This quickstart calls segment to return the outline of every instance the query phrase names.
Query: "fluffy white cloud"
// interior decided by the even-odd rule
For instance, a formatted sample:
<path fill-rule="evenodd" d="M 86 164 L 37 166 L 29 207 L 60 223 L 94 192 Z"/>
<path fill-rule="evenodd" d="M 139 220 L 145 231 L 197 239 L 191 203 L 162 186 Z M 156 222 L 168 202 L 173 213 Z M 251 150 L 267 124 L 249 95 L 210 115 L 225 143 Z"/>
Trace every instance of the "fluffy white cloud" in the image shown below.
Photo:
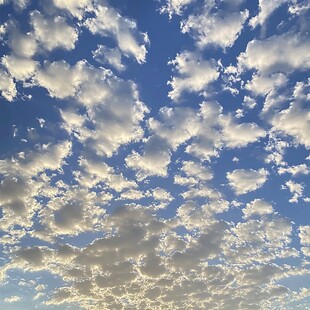
<path fill-rule="evenodd" d="M 174 65 L 178 75 L 173 77 L 168 83 L 172 88 L 168 95 L 172 100 L 177 101 L 181 100 L 182 93 L 186 91 L 191 92 L 203 93 L 206 88 L 208 84 L 214 81 L 219 77 L 218 66 L 215 61 L 205 60 L 198 55 L 199 54 L 192 52 L 186 51 L 176 55 L 175 59 L 167 63 L 173 65 Z"/>
<path fill-rule="evenodd" d="M 92 0 L 53 0 L 54 5 L 58 8 L 63 10 L 67 10 L 69 12 L 74 16 L 80 19 L 82 19 L 83 16 L 85 11 L 84 11 L 87 6 L 90 6 L 92 2 Z"/>
<path fill-rule="evenodd" d="M 49 183 L 51 179 L 44 172 L 48 170 L 53 171 L 60 169 L 65 163 L 65 159 L 70 155 L 72 143 L 66 141 L 53 145 L 37 145 L 35 151 L 23 152 L 12 158 L 0 161 L 1 175 L 2 180 L 0 184 L 0 194 L 1 192 L 0 204 L 2 208 L 3 215 L 0 221 L 1 229 L 12 235 L 14 241 L 14 225 L 19 225 L 22 227 L 32 227 L 32 218 L 35 212 L 40 208 L 40 204 L 36 198 L 41 195 L 49 197 L 57 194 L 57 188 L 52 187 Z"/>
<path fill-rule="evenodd" d="M 293 196 L 290 200 L 289 198 L 289 202 L 293 203 L 297 203 L 299 198 L 303 196 L 303 192 L 304 188 L 303 184 L 294 182 L 295 181 L 290 180 L 286 182 L 284 187 L 282 188 L 288 188 L 289 190 L 293 195 Z"/>
<path fill-rule="evenodd" d="M 128 18 L 121 16 L 116 10 L 109 6 L 104 2 L 104 5 L 98 5 L 94 10 L 95 17 L 88 18 L 85 22 L 85 26 L 94 34 L 99 34 L 103 36 L 112 36 L 115 40 L 119 48 L 124 54 L 126 56 L 133 56 L 140 63 L 145 62 L 147 53 L 146 46 L 149 42 L 147 34 L 138 31 L 136 23 L 132 20 Z"/>
<path fill-rule="evenodd" d="M 194 0 L 167 0 L 165 5 L 164 5 L 160 8 L 160 12 L 163 13 L 167 13 L 169 16 L 170 19 L 174 14 L 181 15 L 182 15 L 182 10 L 187 6 L 192 3 L 196 1 Z"/>
<path fill-rule="evenodd" d="M 171 153 L 170 148 L 166 141 L 161 138 L 156 136 L 152 136 L 146 141 L 143 154 L 141 155 L 134 151 L 126 158 L 126 162 L 127 166 L 137 171 L 136 176 L 138 180 L 142 180 L 149 176 L 156 176 L 167 177 L 167 168 L 170 162 L 171 158 Z"/>
<path fill-rule="evenodd" d="M 211 180 L 213 178 L 213 174 L 211 169 L 198 163 L 196 163 L 192 161 L 183 161 L 182 164 L 181 171 L 185 173 L 188 177 L 194 177 L 198 179 L 198 180 L 205 181 Z"/>
<path fill-rule="evenodd" d="M 206 1 L 206 4 L 201 13 L 194 15 L 190 15 L 186 20 L 182 22 L 181 27 L 183 33 L 190 33 L 194 38 L 199 47 L 202 48 L 210 44 L 224 48 L 232 46 L 242 30 L 243 26 L 249 15 L 249 11 L 239 11 L 224 12 L 220 10 L 216 12 L 212 11 L 216 5 L 215 1 Z"/>
<path fill-rule="evenodd" d="M 254 76 L 253 74 L 252 80 L 248 82 L 245 86 L 245 90 L 246 89 L 252 92 L 256 95 L 260 95 L 264 96 L 269 93 L 269 92 L 275 88 L 279 88 L 285 86 L 288 81 L 287 77 L 282 73 L 276 73 L 269 76 L 255 74 Z"/>
<path fill-rule="evenodd" d="M 33 11 L 30 15 L 31 20 L 31 24 L 34 30 L 34 35 L 36 39 L 40 44 L 42 48 L 46 50 L 51 51 L 56 48 L 61 48 L 65 49 L 70 50 L 74 49 L 76 42 L 78 38 L 78 34 L 76 30 L 72 27 L 67 24 L 64 18 L 58 16 L 53 19 L 48 18 L 37 11 Z"/>
<path fill-rule="evenodd" d="M 300 175 L 305 174 L 303 175 L 308 175 L 310 172 L 310 171 L 307 165 L 305 164 L 301 164 L 299 165 L 288 167 L 281 167 L 278 169 L 278 173 L 281 175 L 287 173 L 289 173 L 294 176 Z"/>
<path fill-rule="evenodd" d="M 77 90 L 81 77 L 77 75 L 79 70 L 72 70 L 69 64 L 64 61 L 58 61 L 50 64 L 46 63 L 44 67 L 37 72 L 35 79 L 38 85 L 45 88 L 49 91 L 50 96 L 62 99 L 70 96 L 74 96 Z"/>
<path fill-rule="evenodd" d="M 307 256 L 310 256 L 310 226 L 300 226 L 299 229 L 299 234 L 300 242 L 302 246 L 301 251 L 302 249 L 303 254 Z"/>
<path fill-rule="evenodd" d="M 284 34 L 272 36 L 266 39 L 260 40 L 255 39 L 248 43 L 247 47 L 245 52 L 240 54 L 239 59 L 239 65 L 249 68 L 254 68 L 264 75 L 279 72 L 286 73 L 298 69 L 307 69 L 310 65 L 310 57 L 307 51 L 309 50 L 310 46 L 309 40 L 305 39 L 301 34 L 285 33 Z"/>
<path fill-rule="evenodd" d="M 247 193 L 255 190 L 261 187 L 267 180 L 269 173 L 266 169 L 262 168 L 258 170 L 251 169 L 245 170 L 247 169 L 237 169 L 231 172 L 227 172 L 227 178 L 229 182 L 229 184 L 235 192 L 238 195 Z"/>
<path fill-rule="evenodd" d="M 255 215 L 259 215 L 260 216 L 264 215 L 271 214 L 274 212 L 273 208 L 270 204 L 265 201 L 261 199 L 256 199 L 249 203 L 247 203 L 246 208 L 245 208 L 242 210 L 244 214 L 244 218 L 249 218 Z"/>
<path fill-rule="evenodd" d="M 35 72 L 37 67 L 37 63 L 34 61 L 30 59 L 24 58 L 20 58 L 13 55 L 7 55 L 2 57 L 1 62 L 7 69 L 11 76 L 17 80 L 24 80 L 28 79 L 33 76 Z"/>
<path fill-rule="evenodd" d="M 17 28 L 15 24 L 11 23 L 8 27 L 7 31 L 9 34 L 9 41 L 8 43 L 14 54 L 15 55 L 22 58 L 29 58 L 33 56 L 36 52 L 37 50 L 37 43 L 35 38 L 33 34 L 32 33 L 22 34 Z"/>
<path fill-rule="evenodd" d="M 284 0 L 259 0 L 259 13 L 258 15 L 251 18 L 250 22 L 249 22 L 252 27 L 256 27 L 258 24 L 262 25 L 269 17 L 275 10 L 283 4 L 290 1 Z"/>
<path fill-rule="evenodd" d="M 309 110 L 305 107 L 303 103 L 296 101 L 290 104 L 289 108 L 283 110 L 274 116 L 271 122 L 273 126 L 274 130 L 293 137 L 296 142 L 305 145 L 308 149 L 310 146 L 310 127 Z"/>
<path fill-rule="evenodd" d="M 258 140 L 266 136 L 265 130 L 261 128 L 255 123 L 245 123 L 237 124 L 230 115 L 221 115 L 220 119 L 220 123 L 223 127 L 222 133 L 225 144 L 228 148 L 243 147 Z"/>
<path fill-rule="evenodd" d="M 8 101 L 13 101 L 17 94 L 16 86 L 11 76 L 6 72 L 0 68 L 0 86 L 1 96 L 5 98 Z"/>
<path fill-rule="evenodd" d="M 115 68 L 116 70 L 121 71 L 125 70 L 126 66 L 122 64 L 122 55 L 120 50 L 116 48 L 109 48 L 105 46 L 101 45 L 99 45 L 97 49 L 93 52 L 93 55 L 94 59 L 100 63 L 104 64 L 108 64 Z"/>
<path fill-rule="evenodd" d="M 96 68 L 83 61 L 78 62 L 75 66 L 72 67 L 64 61 L 60 61 L 47 65 L 43 70 L 39 70 L 35 77 L 36 84 L 47 88 L 51 96 L 62 99 L 69 97 L 75 97 L 80 104 L 86 106 L 87 110 L 87 121 L 95 127 L 95 130 L 91 130 L 83 124 L 86 122 L 73 110 L 62 112 L 62 115 L 67 123 L 65 126 L 71 133 L 73 128 L 78 135 L 79 139 L 87 144 L 90 148 L 95 150 L 97 154 L 101 154 L 110 156 L 122 145 L 132 141 L 139 141 L 142 137 L 143 131 L 139 124 L 143 119 L 148 110 L 145 104 L 140 101 L 138 91 L 135 84 L 130 81 L 125 81 L 118 78 L 109 70 L 102 68 Z"/>

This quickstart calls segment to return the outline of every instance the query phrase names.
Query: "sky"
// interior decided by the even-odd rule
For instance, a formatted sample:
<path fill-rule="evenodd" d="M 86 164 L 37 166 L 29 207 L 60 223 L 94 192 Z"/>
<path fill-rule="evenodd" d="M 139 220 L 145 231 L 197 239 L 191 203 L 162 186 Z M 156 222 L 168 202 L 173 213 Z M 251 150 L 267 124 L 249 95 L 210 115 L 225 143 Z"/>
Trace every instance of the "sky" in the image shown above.
<path fill-rule="evenodd" d="M 96 310 L 100 309 L 183 310 L 281 310 L 310 309 L 310 275 L 309 271 L 310 241 L 309 203 L 310 145 L 310 4 L 307 0 L 0 0 L 0 307 L 9 310 Z"/>

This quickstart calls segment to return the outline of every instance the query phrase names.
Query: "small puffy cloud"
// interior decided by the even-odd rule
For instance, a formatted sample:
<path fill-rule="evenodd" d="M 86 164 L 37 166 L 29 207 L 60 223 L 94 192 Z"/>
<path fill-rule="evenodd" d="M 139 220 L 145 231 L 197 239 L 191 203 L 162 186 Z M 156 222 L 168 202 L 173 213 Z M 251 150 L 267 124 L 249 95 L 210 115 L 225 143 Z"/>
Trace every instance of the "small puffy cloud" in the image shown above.
<path fill-rule="evenodd" d="M 186 51 L 176 55 L 175 59 L 167 63 L 174 66 L 178 74 L 178 75 L 173 77 L 168 83 L 172 88 L 168 95 L 172 100 L 177 101 L 181 100 L 182 93 L 186 91 L 191 92 L 203 93 L 206 88 L 208 84 L 214 81 L 219 77 L 218 66 L 215 61 L 202 59 L 198 54 L 193 52 Z"/>
<path fill-rule="evenodd" d="M 256 123 L 245 123 L 237 124 L 234 120 L 230 115 L 221 115 L 220 122 L 223 127 L 222 134 L 223 132 L 223 139 L 225 144 L 228 148 L 243 147 L 258 140 L 258 139 L 266 136 L 266 131 L 258 126 Z"/>
<path fill-rule="evenodd" d="M 191 34 L 196 41 L 199 47 L 203 48 L 208 45 L 215 45 L 224 48 L 232 46 L 242 30 L 243 26 L 249 15 L 248 10 L 242 11 L 221 11 L 213 12 L 214 5 L 211 1 L 210 4 L 206 4 L 199 15 L 190 15 L 186 20 L 181 23 L 182 32 Z"/>
<path fill-rule="evenodd" d="M 131 190 L 126 191 L 121 194 L 120 197 L 121 200 L 134 200 L 136 201 L 142 199 L 144 197 L 144 193 L 141 191 L 135 189 L 131 189 Z"/>
<path fill-rule="evenodd" d="M 287 73 L 297 69 L 307 69 L 310 65 L 310 57 L 307 51 L 309 50 L 310 46 L 309 40 L 305 39 L 301 35 L 292 33 L 284 33 L 284 34 L 272 36 L 266 39 L 261 40 L 255 39 L 248 43 L 247 47 L 245 52 L 240 54 L 239 59 L 239 65 L 250 69 L 253 68 L 257 69 L 262 74 L 271 74 L 277 72 Z"/>
<path fill-rule="evenodd" d="M 275 10 L 285 3 L 289 1 L 285 0 L 259 0 L 259 12 L 257 16 L 252 17 L 249 23 L 253 28 L 260 24 L 261 25 L 265 24 L 264 23 Z"/>
<path fill-rule="evenodd" d="M 153 189 L 152 191 L 152 195 L 154 199 L 155 200 L 165 202 L 169 202 L 173 200 L 173 198 L 171 194 L 169 192 L 162 188 L 156 187 L 158 188 Z"/>
<path fill-rule="evenodd" d="M 21 301 L 23 299 L 19 296 L 12 296 L 4 298 L 4 302 L 7 303 L 13 303 Z"/>
<path fill-rule="evenodd" d="M 217 200 L 221 198 L 221 194 L 216 190 L 208 187 L 206 186 L 196 186 L 198 187 L 193 187 L 186 191 L 181 194 L 182 197 L 189 200 L 201 197 L 202 198 L 207 198 L 213 200 Z"/>
<path fill-rule="evenodd" d="M 98 48 L 93 52 L 93 58 L 100 63 L 109 65 L 116 69 L 116 70 L 121 71 L 125 70 L 126 66 L 122 64 L 122 56 L 121 51 L 117 48 L 109 48 L 105 46 L 101 45 L 98 45 Z"/>
<path fill-rule="evenodd" d="M 160 109 L 157 119 L 151 117 L 148 121 L 149 129 L 155 134 L 166 141 L 170 145 L 171 149 L 175 150 L 182 144 L 197 134 L 199 129 L 201 126 L 201 121 L 195 110 L 190 108 L 171 108 L 165 107 Z"/>
<path fill-rule="evenodd" d="M 247 82 L 247 83 L 244 88 L 250 91 L 256 95 L 260 95 L 264 96 L 276 88 L 284 87 L 287 84 L 288 80 L 286 76 L 282 73 L 276 73 L 269 76 L 254 74 L 251 81 Z"/>
<path fill-rule="evenodd" d="M 58 16 L 53 19 L 48 18 L 37 11 L 30 12 L 31 24 L 34 30 L 34 35 L 36 39 L 41 45 L 42 48 L 46 50 L 51 51 L 56 48 L 62 48 L 68 50 L 74 49 L 75 45 L 78 38 L 78 34 L 76 30 L 72 27 L 67 24 L 64 18 Z"/>
<path fill-rule="evenodd" d="M 296 142 L 305 145 L 308 149 L 310 146 L 310 123 L 309 118 L 307 114 L 309 113 L 307 108 L 304 108 L 302 104 L 298 102 L 293 102 L 288 109 L 283 110 L 277 115 L 273 118 L 272 123 L 274 129 L 285 134 L 292 136 Z"/>
<path fill-rule="evenodd" d="M 59 62 L 54 62 L 50 64 L 46 64 L 43 68 L 38 71 L 35 77 L 35 80 L 38 85 L 47 89 L 51 97 L 56 97 L 62 99 L 70 96 L 74 96 L 76 92 L 78 85 L 79 81 L 75 71 L 70 69 L 72 68 L 64 61 L 57 61 Z"/>
<path fill-rule="evenodd" d="M 253 109 L 257 104 L 257 102 L 252 98 L 248 96 L 244 96 L 244 99 L 242 105 L 247 108 L 249 109 Z"/>
<path fill-rule="evenodd" d="M 309 100 L 310 79 L 302 82 L 297 82 L 292 92 L 292 101 L 288 108 L 283 109 L 277 113 L 274 114 L 269 122 L 273 125 L 273 130 L 279 133 L 286 135 L 292 136 L 295 142 L 299 144 L 303 144 L 306 148 L 310 148 L 310 141 L 309 137 L 310 133 L 310 128 L 309 109 L 307 104 Z"/>
<path fill-rule="evenodd" d="M 126 158 L 126 162 L 127 166 L 137 171 L 136 176 L 138 180 L 142 180 L 149 176 L 156 176 L 167 177 L 167 168 L 170 162 L 171 158 L 171 152 L 169 146 L 165 140 L 157 136 L 151 136 L 146 142 L 144 147 L 144 151 L 142 155 L 134 151 Z"/>
<path fill-rule="evenodd" d="M 132 56 L 136 59 L 138 63 L 144 63 L 146 60 L 146 55 L 147 53 L 146 46 L 149 42 L 147 34 L 140 32 L 137 28 L 136 22 L 128 18 L 121 16 L 116 10 L 104 3 L 106 5 L 98 5 L 94 10 L 95 17 L 88 18 L 84 24 L 93 34 L 99 34 L 103 36 L 108 37 L 112 36 L 116 42 L 119 48 L 125 56 Z"/>
<path fill-rule="evenodd" d="M 245 194 L 249 192 L 253 191 L 261 187 L 267 180 L 269 173 L 266 169 L 262 168 L 258 170 L 250 169 L 237 169 L 231 172 L 227 172 L 227 177 L 230 187 L 234 190 L 237 195 Z"/>
<path fill-rule="evenodd" d="M 33 76 L 35 72 L 37 67 L 37 63 L 34 61 L 30 59 L 24 58 L 20 58 L 13 55 L 7 55 L 2 57 L 1 61 L 2 63 L 6 68 L 12 77 L 16 79 L 17 80 L 24 80 L 28 79 Z"/>
<path fill-rule="evenodd" d="M 290 200 L 289 198 L 289 202 L 294 203 L 298 203 L 298 199 L 303 196 L 303 192 L 304 188 L 303 184 L 294 182 L 295 181 L 290 180 L 286 182 L 284 187 L 282 188 L 288 188 L 289 190 L 293 195 L 293 196 Z"/>
<path fill-rule="evenodd" d="M 174 14 L 181 15 L 184 8 L 195 1 L 196 0 L 166 0 L 166 3 L 160 8 L 160 12 L 163 13 L 167 13 L 169 16 L 171 19 Z"/>
<path fill-rule="evenodd" d="M 270 204 L 265 201 L 261 199 L 256 199 L 249 203 L 247 203 L 246 208 L 243 209 L 244 217 L 246 219 L 251 217 L 255 215 L 261 216 L 263 215 L 272 214 L 273 212 L 273 208 Z"/>
<path fill-rule="evenodd" d="M 62 113 L 62 115 L 67 123 L 63 126 L 71 133 L 73 128 L 79 139 L 98 154 L 110 156 L 117 151 L 120 146 L 131 141 L 137 141 L 141 139 L 143 135 L 143 130 L 139 124 L 143 119 L 145 114 L 149 112 L 145 104 L 139 100 L 139 94 L 136 86 L 133 82 L 121 80 L 112 73 L 112 71 L 102 68 L 96 68 L 84 61 L 78 62 L 75 66 L 71 66 L 63 60 L 46 65 L 44 69 L 38 71 L 35 77 L 35 85 L 39 85 L 46 88 L 49 92 L 50 96 L 62 99 L 69 97 L 75 97 L 78 102 L 86 107 L 87 111 L 87 117 L 82 118 L 79 114 L 72 109 Z M 83 124 L 87 121 L 96 130 L 91 130 Z"/>
<path fill-rule="evenodd" d="M 63 164 L 65 163 L 65 159 L 71 154 L 72 143 L 68 141 L 63 141 L 56 144 L 49 144 L 37 145 L 35 151 L 31 151 L 29 152 L 17 161 L 2 161 L 0 162 L 4 172 L 8 173 L 15 172 L 22 175 L 26 175 L 33 176 L 39 174 L 39 173 L 48 169 L 51 170 L 55 170 L 60 169 Z M 4 165 L 10 166 L 10 169 L 6 168 L 4 169 Z"/>
<path fill-rule="evenodd" d="M 12 102 L 17 95 L 16 85 L 15 84 L 12 77 L 5 71 L 0 68 L 0 88 L 1 96 L 7 100 L 8 101 Z"/>
<path fill-rule="evenodd" d="M 196 163 L 192 161 L 183 161 L 181 169 L 181 171 L 185 173 L 188 177 L 192 177 L 196 178 L 201 181 L 207 181 L 212 179 L 213 178 L 213 174 L 211 169 L 198 163 Z"/>
<path fill-rule="evenodd" d="M 299 229 L 299 234 L 300 242 L 302 246 L 301 251 L 302 249 L 303 254 L 307 256 L 310 256 L 310 226 L 300 226 Z"/>
<path fill-rule="evenodd" d="M 278 173 L 281 175 L 287 173 L 291 174 L 293 176 L 302 175 L 308 175 L 310 172 L 310 170 L 306 164 L 301 164 L 299 165 L 287 167 L 281 167 L 278 169 Z"/>
<path fill-rule="evenodd" d="M 84 11 L 87 6 L 90 6 L 92 2 L 91 0 L 53 0 L 54 5 L 59 9 L 65 10 L 69 12 L 74 16 L 80 19 L 82 19 L 83 15 L 84 15 L 85 11 Z"/>
<path fill-rule="evenodd" d="M 117 192 L 121 192 L 126 189 L 130 189 L 137 188 L 137 184 L 133 181 L 128 179 L 121 174 L 117 174 L 114 169 L 98 158 L 88 157 L 90 158 L 80 157 L 79 164 L 82 170 L 76 174 L 76 179 L 80 185 L 90 188 L 102 182 L 103 182 L 110 188 Z M 106 197 L 109 198 L 109 195 Z"/>
<path fill-rule="evenodd" d="M 9 39 L 8 44 L 12 50 L 13 54 L 19 57 L 24 58 L 29 58 L 31 57 L 36 53 L 37 49 L 37 43 L 33 33 L 22 34 L 17 28 L 15 24 L 11 23 L 8 27 L 7 31 L 9 34 Z"/>

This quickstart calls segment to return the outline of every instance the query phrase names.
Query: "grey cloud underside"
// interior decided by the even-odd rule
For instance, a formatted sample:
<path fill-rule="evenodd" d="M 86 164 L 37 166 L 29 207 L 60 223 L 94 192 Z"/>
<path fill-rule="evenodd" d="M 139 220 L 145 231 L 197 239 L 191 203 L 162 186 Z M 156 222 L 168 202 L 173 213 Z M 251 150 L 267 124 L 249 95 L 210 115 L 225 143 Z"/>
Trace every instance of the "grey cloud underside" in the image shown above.
<path fill-rule="evenodd" d="M 238 309 L 242 310 L 305 309 L 309 307 L 310 292 L 305 283 L 309 276 L 310 225 L 293 222 L 289 216 L 281 214 L 278 209 L 298 207 L 303 209 L 310 199 L 305 178 L 309 176 L 309 156 L 298 162 L 286 155 L 290 152 L 308 154 L 310 143 L 309 92 L 309 35 L 307 25 L 309 18 L 307 1 L 260 0 L 254 14 L 245 0 L 165 0 L 156 3 L 161 18 L 180 19 L 180 34 L 191 40 L 191 44 L 165 60 L 172 76 L 168 80 L 167 104 L 163 101 L 157 111 L 140 94 L 143 82 L 125 78 L 131 67 L 147 63 L 149 51 L 156 42 L 151 42 L 146 31 L 139 30 L 139 23 L 114 7 L 113 1 L 63 0 L 43 1 L 35 11 L 29 1 L 0 1 L 0 6 L 12 5 L 13 14 L 26 13 L 29 29 L 25 32 L 16 20 L 7 20 L 0 28 L 0 39 L 8 52 L 0 58 L 0 80 L 1 104 L 15 106 L 35 102 L 36 91 L 49 100 L 40 104 L 51 106 L 55 115 L 45 119 L 34 116 L 37 128 L 16 126 L 11 130 L 15 146 L 0 155 L 0 244 L 3 251 L 0 276 L 3 285 L 20 286 L 17 291 L 0 300 L 0 305 L 20 305 L 31 300 L 33 306 L 46 308 L 74 306 L 80 309 Z M 85 33 L 91 38 L 103 39 L 89 53 L 89 59 L 72 60 Z M 284 9 L 294 24 L 284 21 L 272 35 L 267 35 L 268 22 L 275 12 Z M 259 30 L 262 34 L 245 37 L 248 41 L 229 64 L 224 65 L 226 57 L 245 33 Z M 286 200 L 283 207 L 268 192 L 276 187 Z M 55 279 L 52 286 L 47 274 Z M 306 78 L 296 80 L 298 74 Z M 224 102 L 229 94 L 231 102 Z M 295 281 L 301 285 L 288 285 Z"/>

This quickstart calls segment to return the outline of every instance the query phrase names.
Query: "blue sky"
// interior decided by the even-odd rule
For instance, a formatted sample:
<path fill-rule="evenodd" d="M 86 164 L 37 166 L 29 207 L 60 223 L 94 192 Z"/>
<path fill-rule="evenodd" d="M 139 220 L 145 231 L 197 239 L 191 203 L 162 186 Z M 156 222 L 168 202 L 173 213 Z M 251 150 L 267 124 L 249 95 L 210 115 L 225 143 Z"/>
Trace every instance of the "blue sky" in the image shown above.
<path fill-rule="evenodd" d="M 310 227 L 309 223 L 310 123 L 309 99 L 310 79 L 309 1 L 305 0 L 116 0 L 51 0 L 0 0 L 0 109 L 0 307 L 11 309 L 241 309 L 310 309 L 309 264 Z"/>

